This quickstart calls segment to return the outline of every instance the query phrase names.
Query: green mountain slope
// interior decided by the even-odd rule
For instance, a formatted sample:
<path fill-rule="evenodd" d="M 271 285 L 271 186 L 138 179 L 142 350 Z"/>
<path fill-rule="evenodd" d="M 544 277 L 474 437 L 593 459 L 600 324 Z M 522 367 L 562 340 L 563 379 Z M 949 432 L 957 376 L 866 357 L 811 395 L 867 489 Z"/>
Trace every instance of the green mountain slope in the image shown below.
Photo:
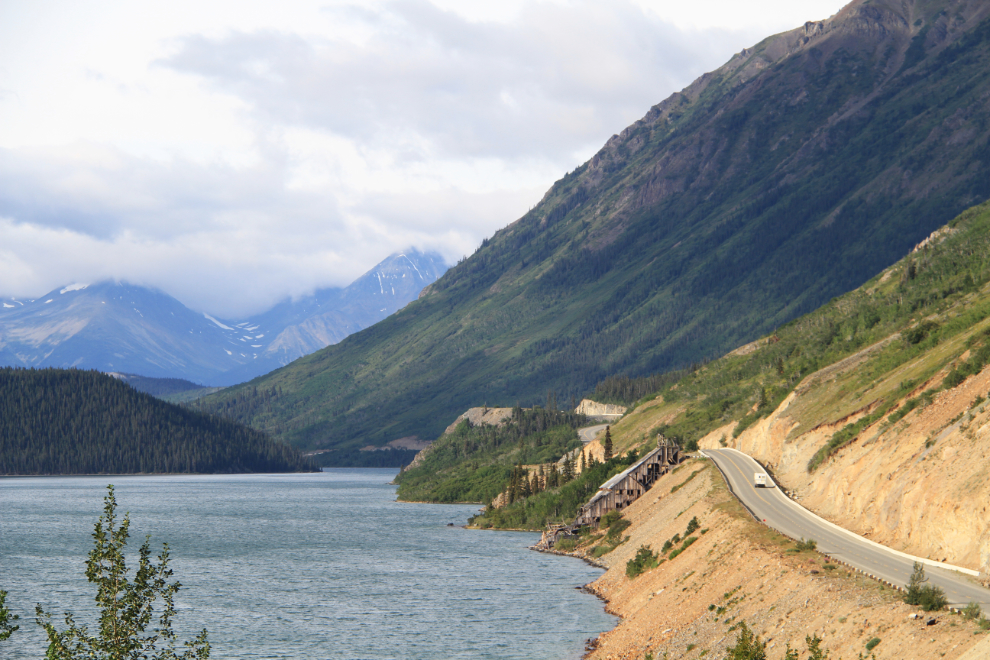
<path fill-rule="evenodd" d="M 32 370 L 0 368 L 0 474 L 17 475 L 40 474 L 185 473 L 282 472 L 314 469 L 297 451 L 245 426 L 171 405 L 137 391 L 121 381 L 95 371 L 51 369 Z"/>
<path fill-rule="evenodd" d="M 990 264 L 985 257 L 990 249 L 990 202 L 963 212 L 924 245 L 860 287 L 779 328 L 775 332 L 679 378 L 639 402 L 635 410 L 614 427 L 617 449 L 629 449 L 648 439 L 645 429 L 662 428 L 665 435 L 689 444 L 722 428 L 728 444 L 756 423 L 774 413 L 789 395 L 797 397 L 786 413 L 797 423 L 786 438 L 815 429 L 838 425 L 816 452 L 805 459 L 804 470 L 812 472 L 870 425 L 888 416 L 890 426 L 919 406 L 927 405 L 939 390 L 952 389 L 990 363 L 990 286 Z"/>
<path fill-rule="evenodd" d="M 880 420 L 895 434 L 907 435 L 894 426 L 913 411 L 927 408 L 939 392 L 955 389 L 990 363 L 990 210 L 990 202 L 964 212 L 919 249 L 857 289 L 708 364 L 661 383 L 657 391 L 641 399 L 612 429 L 617 456 L 653 447 L 658 429 L 692 452 L 705 436 L 730 446 L 749 429 L 785 408 L 789 420 L 779 424 L 791 430 L 782 441 L 788 445 L 800 434 L 832 427 L 801 460 L 794 445 L 788 446 L 788 459 L 812 474 Z M 518 432 L 515 416 L 504 429 L 466 426 L 438 438 L 410 469 L 397 476 L 399 498 L 429 501 L 481 501 L 487 504 L 511 487 L 515 464 L 530 466 L 524 484 L 547 458 L 535 454 L 543 445 L 539 436 Z M 522 491 L 500 512 L 487 511 L 486 517 L 494 526 L 533 527 L 568 519 L 585 500 L 561 507 L 565 490 L 555 483 L 543 492 Z M 588 496 L 602 483 L 608 472 L 598 471 L 587 480 Z M 615 460 L 608 468 L 621 468 L 629 461 Z M 984 403 L 985 389 L 970 407 Z M 551 474 L 549 466 L 541 466 L 541 476 Z"/>
<path fill-rule="evenodd" d="M 220 392 L 197 403 L 202 409 L 227 415 L 304 447 L 355 447 L 410 435 L 434 438 L 461 411 L 473 405 L 529 405 L 553 390 L 567 397 L 583 393 L 608 374 L 661 372 L 724 353 L 863 283 L 961 211 L 990 197 L 990 21 L 990 7 L 981 2 L 858 0 L 830 20 L 771 37 L 651 109 L 644 118 L 612 138 L 594 158 L 557 182 L 532 212 L 497 233 L 402 311 L 345 341 L 244 386 Z"/>

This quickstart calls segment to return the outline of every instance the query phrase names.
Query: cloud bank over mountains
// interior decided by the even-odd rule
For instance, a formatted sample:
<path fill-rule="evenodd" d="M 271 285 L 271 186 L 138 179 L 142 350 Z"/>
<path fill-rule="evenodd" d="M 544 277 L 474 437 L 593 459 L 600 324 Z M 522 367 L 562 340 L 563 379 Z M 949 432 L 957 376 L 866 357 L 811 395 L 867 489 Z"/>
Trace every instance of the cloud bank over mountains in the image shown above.
<path fill-rule="evenodd" d="M 746 23 L 736 3 L 698 2 L 690 9 L 667 2 L 532 2 L 484 3 L 413 0 L 402 2 L 296 2 L 283 8 L 260 2 L 170 3 L 25 3 L 0 9 L 0 210 L 0 296 L 32 296 L 70 282 L 120 278 L 161 288 L 191 307 L 237 317 L 259 311 L 287 295 L 300 297 L 319 287 L 345 284 L 392 252 L 411 246 L 440 251 L 450 262 L 473 251 L 481 239 L 525 213 L 555 180 L 593 154 L 605 141 L 662 99 L 769 33 L 834 13 L 842 2 L 780 3 L 780 11 L 754 4 Z"/>

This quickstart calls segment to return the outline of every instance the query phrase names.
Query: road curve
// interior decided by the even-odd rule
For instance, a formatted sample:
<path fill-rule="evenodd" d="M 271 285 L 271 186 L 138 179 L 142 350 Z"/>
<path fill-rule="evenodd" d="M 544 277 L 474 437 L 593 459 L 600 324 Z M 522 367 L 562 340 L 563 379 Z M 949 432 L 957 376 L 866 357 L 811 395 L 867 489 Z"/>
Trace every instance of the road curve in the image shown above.
<path fill-rule="evenodd" d="M 587 444 L 595 439 L 599 433 L 605 429 L 610 424 L 602 424 L 578 429 L 578 434 L 581 441 L 585 444 Z"/>
<path fill-rule="evenodd" d="M 961 608 L 972 602 L 980 603 L 984 613 L 990 614 L 990 591 L 981 587 L 970 577 L 958 571 L 950 570 L 938 563 L 913 557 L 885 547 L 826 521 L 808 511 L 782 493 L 779 488 L 756 488 L 753 484 L 754 472 L 766 472 L 754 459 L 734 449 L 706 450 L 702 454 L 711 458 L 723 473 L 731 490 L 755 517 L 780 532 L 794 539 L 815 539 L 819 551 L 880 579 L 899 586 L 906 585 L 913 570 L 914 561 L 923 561 L 929 582 L 943 588 L 951 607 Z"/>

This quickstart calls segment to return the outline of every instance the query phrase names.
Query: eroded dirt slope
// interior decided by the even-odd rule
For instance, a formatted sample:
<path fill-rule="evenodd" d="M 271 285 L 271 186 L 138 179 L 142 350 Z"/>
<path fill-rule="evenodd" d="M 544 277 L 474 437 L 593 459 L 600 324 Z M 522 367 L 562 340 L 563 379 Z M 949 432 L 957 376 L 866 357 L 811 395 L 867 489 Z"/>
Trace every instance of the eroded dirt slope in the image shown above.
<path fill-rule="evenodd" d="M 599 559 L 609 570 L 590 587 L 608 602 L 608 609 L 623 618 L 615 629 L 602 635 L 590 659 L 641 659 L 651 652 L 654 658 L 720 658 L 737 639 L 739 622 L 743 621 L 768 643 L 768 659 L 782 658 L 787 644 L 804 652 L 806 635 L 818 635 L 832 658 L 855 659 L 875 637 L 881 641 L 872 650 L 878 660 L 960 659 L 978 644 L 990 645 L 990 639 L 958 615 L 940 613 L 935 624 L 909 617 L 918 611 L 900 602 L 896 591 L 827 561 L 816 552 L 795 552 L 793 543 L 754 521 L 729 494 L 719 473 L 706 461 L 692 460 L 664 478 L 623 514 L 633 524 L 622 533 L 629 538 Z M 626 564 L 644 544 L 657 551 L 676 534 L 683 537 L 691 519 L 696 517 L 701 527 L 690 536 L 698 539 L 677 556 L 632 579 L 626 576 Z M 574 552 L 590 556 L 595 544 L 587 541 Z"/>

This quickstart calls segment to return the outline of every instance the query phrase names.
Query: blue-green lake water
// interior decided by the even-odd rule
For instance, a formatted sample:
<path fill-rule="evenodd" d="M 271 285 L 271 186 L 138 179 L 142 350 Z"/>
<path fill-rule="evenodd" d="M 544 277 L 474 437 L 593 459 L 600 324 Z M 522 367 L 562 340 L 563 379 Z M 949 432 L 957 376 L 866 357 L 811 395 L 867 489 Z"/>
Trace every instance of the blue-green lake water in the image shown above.
<path fill-rule="evenodd" d="M 58 615 L 71 610 L 81 622 L 93 623 L 93 590 L 83 571 L 107 483 L 115 484 L 119 512 L 131 513 L 131 551 L 150 533 L 155 554 L 165 540 L 169 543 L 175 577 L 181 582 L 176 623 L 182 639 L 191 639 L 203 626 L 209 630 L 213 658 L 453 659 L 458 658 L 527 659 L 574 659 L 582 656 L 585 640 L 615 625 L 596 598 L 577 589 L 600 575 L 600 571 L 578 560 L 529 551 L 539 535 L 461 529 L 477 506 L 396 503 L 393 470 L 339 469 L 318 474 L 280 475 L 12 478 L 0 479 L 0 589 L 9 591 L 7 605 L 21 616 L 21 630 L 0 646 L 0 657 L 13 660 L 44 658 L 45 638 L 32 620 L 35 602 Z"/>

